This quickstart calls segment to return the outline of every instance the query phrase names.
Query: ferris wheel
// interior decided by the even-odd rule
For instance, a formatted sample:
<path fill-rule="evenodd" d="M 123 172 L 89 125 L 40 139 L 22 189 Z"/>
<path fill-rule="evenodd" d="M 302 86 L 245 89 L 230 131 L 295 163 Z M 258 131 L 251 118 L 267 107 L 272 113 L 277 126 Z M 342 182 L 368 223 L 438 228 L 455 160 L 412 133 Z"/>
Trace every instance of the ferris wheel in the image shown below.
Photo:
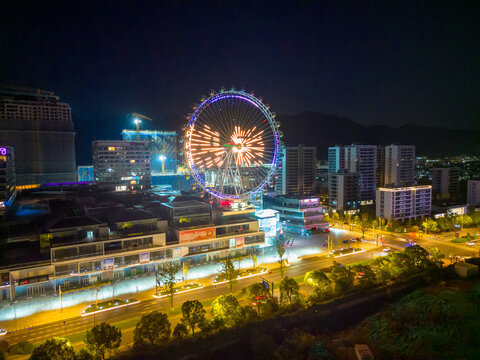
<path fill-rule="evenodd" d="M 210 97 L 202 99 L 201 105 L 194 106 L 194 112 L 187 117 L 188 123 L 185 128 L 184 147 L 186 163 L 192 175 L 196 181 L 203 189 L 216 197 L 223 199 L 243 199 L 265 187 L 276 171 L 281 145 L 280 138 L 282 133 L 278 130 L 279 124 L 274 120 L 275 116 L 263 102 L 252 94 L 232 89 L 227 91 L 223 90 L 217 93 L 211 92 Z"/>

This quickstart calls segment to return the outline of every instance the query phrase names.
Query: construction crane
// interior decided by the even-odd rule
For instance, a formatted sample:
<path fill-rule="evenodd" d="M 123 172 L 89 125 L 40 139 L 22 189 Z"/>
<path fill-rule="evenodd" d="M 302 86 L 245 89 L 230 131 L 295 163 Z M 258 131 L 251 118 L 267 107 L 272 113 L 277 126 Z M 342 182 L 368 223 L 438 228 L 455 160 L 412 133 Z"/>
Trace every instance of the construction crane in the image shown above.
<path fill-rule="evenodd" d="M 149 121 L 153 122 L 153 119 L 150 118 L 146 116 L 136 113 L 131 113 L 127 115 L 127 118 L 135 120 L 134 121 L 134 122 L 136 125 L 137 141 L 140 141 L 140 129 L 141 119 L 149 120 Z"/>

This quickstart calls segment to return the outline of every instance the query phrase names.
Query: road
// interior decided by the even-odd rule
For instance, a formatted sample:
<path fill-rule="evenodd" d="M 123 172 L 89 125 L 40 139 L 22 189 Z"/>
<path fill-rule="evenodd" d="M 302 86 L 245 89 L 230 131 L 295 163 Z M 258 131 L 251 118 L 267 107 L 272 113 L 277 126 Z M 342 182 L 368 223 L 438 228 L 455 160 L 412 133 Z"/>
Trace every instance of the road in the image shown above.
<path fill-rule="evenodd" d="M 106 322 L 112 323 L 140 316 L 148 313 L 154 310 L 165 312 L 170 308 L 168 299 L 157 299 L 153 298 L 145 300 L 138 304 L 123 308 L 85 317 L 78 316 L 59 321 L 10 332 L 5 336 L 5 340 L 12 344 L 20 341 L 25 340 L 35 343 L 41 342 L 55 336 L 67 336 L 83 332 L 91 328 L 95 323 Z M 314 257 L 299 260 L 286 269 L 286 274 L 290 277 L 294 277 L 302 275 L 309 271 L 325 267 L 331 266 L 333 260 L 324 258 Z M 216 286 L 207 286 L 197 291 L 184 294 L 179 294 L 175 296 L 175 305 L 177 307 L 185 301 L 194 298 L 202 301 L 203 300 L 213 299 L 223 294 L 230 293 L 226 284 Z M 379 255 L 376 251 L 368 251 L 348 256 L 337 258 L 336 261 L 343 264 L 348 264 L 372 258 Z M 273 269 L 269 274 L 262 276 L 271 282 L 278 283 L 281 279 L 279 269 Z M 237 289 L 248 286 L 251 284 L 259 281 L 259 277 L 243 279 L 238 281 Z"/>
<path fill-rule="evenodd" d="M 165 312 L 170 308 L 168 299 L 156 299 L 150 296 L 155 292 L 151 290 L 139 304 L 86 317 L 76 316 L 35 326 L 24 328 L 9 332 L 4 338 L 12 344 L 22 340 L 27 340 L 34 343 L 41 342 L 54 336 L 67 336 L 83 332 L 91 328 L 95 323 L 104 322 L 112 323 L 141 316 L 155 310 Z M 290 254 L 292 259 L 303 258 L 294 262 L 287 268 L 286 273 L 290 278 L 302 275 L 309 271 L 330 266 L 333 260 L 318 256 L 320 252 L 327 250 L 324 246 L 329 236 L 333 239 L 334 247 L 339 248 L 346 245 L 342 242 L 355 237 L 361 237 L 360 233 L 343 230 L 332 230 L 331 234 L 317 234 L 309 236 L 286 236 L 287 244 L 287 255 Z M 437 247 L 447 255 L 471 256 L 479 253 L 475 250 L 465 245 L 452 243 L 446 238 L 437 238 L 427 237 L 416 241 L 427 249 Z M 229 292 L 226 284 L 214 286 L 206 286 L 199 290 L 184 294 L 175 295 L 175 303 L 177 307 L 185 301 L 190 299 L 207 300 L 212 299 Z M 367 232 L 364 237 L 370 240 L 370 244 L 353 243 L 348 246 L 369 247 L 370 250 L 352 255 L 336 258 L 337 262 L 347 265 L 352 263 L 361 261 L 385 254 L 378 250 L 374 250 L 375 246 L 373 233 Z M 405 248 L 407 244 L 407 237 L 388 234 L 382 234 L 383 240 L 383 245 L 399 250 Z M 273 269 L 269 274 L 262 276 L 271 282 L 278 283 L 281 279 L 279 269 Z M 237 290 L 259 281 L 259 277 L 238 280 Z M 29 318 L 25 318 L 23 323 L 27 322 Z"/>

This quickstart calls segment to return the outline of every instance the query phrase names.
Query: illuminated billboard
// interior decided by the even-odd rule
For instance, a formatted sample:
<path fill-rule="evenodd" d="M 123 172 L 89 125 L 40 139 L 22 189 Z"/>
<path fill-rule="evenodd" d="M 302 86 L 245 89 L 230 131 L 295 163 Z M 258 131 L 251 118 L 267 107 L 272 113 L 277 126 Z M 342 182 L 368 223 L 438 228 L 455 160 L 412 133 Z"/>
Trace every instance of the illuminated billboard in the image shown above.
<path fill-rule="evenodd" d="M 184 243 L 189 243 L 198 241 L 203 240 L 211 239 L 215 238 L 215 230 L 214 226 L 209 228 L 198 229 L 192 230 L 180 231 L 179 236 L 179 241 L 181 244 Z"/>

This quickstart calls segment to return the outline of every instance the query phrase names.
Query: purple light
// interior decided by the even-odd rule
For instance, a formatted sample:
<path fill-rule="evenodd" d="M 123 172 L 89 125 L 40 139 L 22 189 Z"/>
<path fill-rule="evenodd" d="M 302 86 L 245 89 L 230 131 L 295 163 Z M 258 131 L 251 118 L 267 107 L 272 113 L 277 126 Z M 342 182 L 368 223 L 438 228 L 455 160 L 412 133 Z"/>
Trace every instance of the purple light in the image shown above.
<path fill-rule="evenodd" d="M 206 104 L 210 105 L 222 99 L 229 98 L 237 98 L 248 102 L 258 108 L 270 120 L 271 115 L 267 108 L 263 104 L 259 104 L 251 98 L 256 99 L 254 97 L 244 93 L 240 94 L 230 91 L 232 92 L 224 92 L 216 95 L 203 101 L 196 109 L 189 120 L 188 127 L 191 127 L 195 125 L 197 118 Z M 279 135 L 274 126 L 272 126 L 274 137 L 274 152 L 271 164 L 272 166 L 265 179 L 264 182 L 248 193 L 254 193 L 262 189 L 270 180 L 273 175 L 279 159 L 278 152 L 280 145 Z M 242 196 L 223 194 L 218 192 L 206 186 L 196 169 L 194 164 L 192 162 L 191 167 L 194 178 L 196 178 L 201 186 L 209 193 L 221 199 L 240 199 Z"/>
<path fill-rule="evenodd" d="M 7 148 L 5 147 L 0 147 L 0 155 L 4 156 L 7 155 Z"/>

